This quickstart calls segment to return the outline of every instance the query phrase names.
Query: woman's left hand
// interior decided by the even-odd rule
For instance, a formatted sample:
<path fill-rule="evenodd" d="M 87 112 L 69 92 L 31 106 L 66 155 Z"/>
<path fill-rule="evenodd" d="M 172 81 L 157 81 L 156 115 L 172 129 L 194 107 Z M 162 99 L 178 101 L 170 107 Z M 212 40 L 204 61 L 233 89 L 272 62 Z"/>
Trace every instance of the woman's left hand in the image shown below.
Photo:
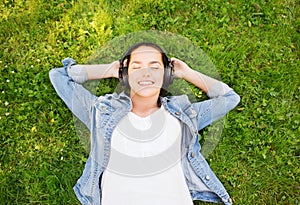
<path fill-rule="evenodd" d="M 184 74 L 190 70 L 192 69 L 184 62 L 176 58 L 171 58 L 171 60 L 174 70 L 174 74 L 175 78 L 184 78 Z"/>

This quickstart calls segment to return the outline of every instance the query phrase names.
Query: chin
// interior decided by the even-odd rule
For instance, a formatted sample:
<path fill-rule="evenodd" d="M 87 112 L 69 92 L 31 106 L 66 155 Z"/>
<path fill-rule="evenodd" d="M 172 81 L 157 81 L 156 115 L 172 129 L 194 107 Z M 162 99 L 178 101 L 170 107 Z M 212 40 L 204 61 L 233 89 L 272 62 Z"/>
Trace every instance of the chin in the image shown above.
<path fill-rule="evenodd" d="M 143 97 L 157 97 L 159 95 L 160 91 L 160 89 L 154 88 L 144 88 L 137 91 L 133 91 L 132 89 L 131 93 L 134 94 L 131 96 L 137 95 Z"/>

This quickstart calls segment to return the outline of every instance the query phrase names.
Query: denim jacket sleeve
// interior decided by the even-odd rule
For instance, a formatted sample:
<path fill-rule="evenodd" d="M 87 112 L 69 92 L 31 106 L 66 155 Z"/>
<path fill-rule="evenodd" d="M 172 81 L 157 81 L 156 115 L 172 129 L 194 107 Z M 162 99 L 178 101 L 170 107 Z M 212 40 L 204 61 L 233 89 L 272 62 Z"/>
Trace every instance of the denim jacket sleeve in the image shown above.
<path fill-rule="evenodd" d="M 63 61 L 64 67 L 60 68 L 51 69 L 49 73 L 50 80 L 54 88 L 59 96 L 65 103 L 75 116 L 80 120 L 86 125 L 89 130 L 90 128 L 90 120 L 92 112 L 92 108 L 94 103 L 96 99 L 96 96 L 92 95 L 88 90 L 83 87 L 83 85 L 77 83 L 69 76 L 67 71 L 69 67 L 75 64 L 75 60 L 68 58 Z"/>
<path fill-rule="evenodd" d="M 196 103 L 193 104 L 193 107 L 198 114 L 197 117 L 198 117 L 197 122 L 198 120 L 198 130 L 200 130 L 217 120 L 225 115 L 231 110 L 239 103 L 240 99 L 239 95 L 234 92 L 229 86 L 221 82 L 220 83 L 213 86 L 210 89 L 207 94 L 210 99 L 208 100 Z"/>

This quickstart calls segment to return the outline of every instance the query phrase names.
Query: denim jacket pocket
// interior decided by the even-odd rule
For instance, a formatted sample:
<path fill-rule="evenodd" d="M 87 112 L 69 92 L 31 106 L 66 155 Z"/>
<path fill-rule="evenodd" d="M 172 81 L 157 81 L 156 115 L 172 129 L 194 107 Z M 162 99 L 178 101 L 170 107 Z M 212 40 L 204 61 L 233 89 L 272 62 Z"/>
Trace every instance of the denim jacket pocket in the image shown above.
<path fill-rule="evenodd" d="M 96 118 L 96 124 L 102 128 L 106 125 L 109 120 L 111 116 L 111 113 L 115 110 L 109 104 L 109 103 L 103 101 L 95 105 L 97 111 Z"/>
<path fill-rule="evenodd" d="M 189 127 L 191 128 L 193 133 L 197 134 L 198 133 L 197 124 L 197 114 L 198 114 L 194 108 L 190 106 L 189 108 L 188 106 L 188 108 L 184 110 L 185 115 L 188 117 L 188 120 L 186 120 L 191 122 L 191 124 L 188 123 Z"/>

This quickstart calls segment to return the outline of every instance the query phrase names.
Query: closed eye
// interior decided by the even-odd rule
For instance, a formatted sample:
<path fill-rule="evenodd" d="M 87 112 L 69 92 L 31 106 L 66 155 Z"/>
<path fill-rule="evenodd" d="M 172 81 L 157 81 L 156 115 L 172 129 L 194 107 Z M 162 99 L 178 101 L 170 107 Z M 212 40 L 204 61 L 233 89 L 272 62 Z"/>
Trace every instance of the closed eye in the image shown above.
<path fill-rule="evenodd" d="M 148 68 L 155 70 L 157 69 L 161 69 L 161 67 L 160 66 L 152 66 Z M 140 69 L 143 67 L 137 66 L 136 67 L 132 67 L 132 69 Z"/>

